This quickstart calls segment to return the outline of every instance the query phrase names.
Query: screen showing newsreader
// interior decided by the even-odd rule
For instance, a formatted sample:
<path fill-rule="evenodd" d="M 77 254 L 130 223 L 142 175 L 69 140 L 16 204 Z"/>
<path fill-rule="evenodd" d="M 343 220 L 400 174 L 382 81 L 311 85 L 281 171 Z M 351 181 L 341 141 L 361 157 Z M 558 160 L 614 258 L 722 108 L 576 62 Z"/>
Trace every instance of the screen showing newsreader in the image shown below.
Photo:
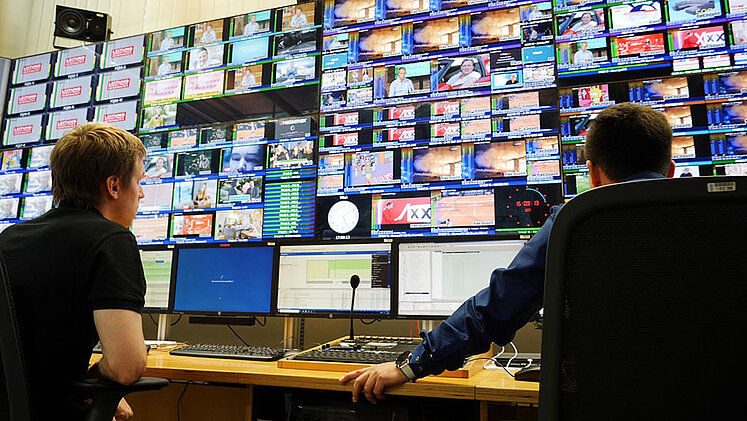
<path fill-rule="evenodd" d="M 174 288 L 174 311 L 197 312 L 270 313 L 274 256 L 273 247 L 204 247 L 202 248 L 180 248 L 177 253 L 177 264 Z"/>
<path fill-rule="evenodd" d="M 399 243 L 399 272 L 398 315 L 407 316 L 421 316 L 448 317 L 466 300 L 489 285 L 491 273 L 494 269 L 507 267 L 525 243 L 519 240 L 507 240 L 503 241 L 435 242 Z"/>
<path fill-rule="evenodd" d="M 371 243 L 367 244 L 345 244 L 302 246 L 281 246 L 280 251 L 278 291 L 278 313 L 313 313 L 346 312 L 350 310 L 352 290 L 350 283 L 351 276 L 357 274 L 360 278 L 360 284 L 356 290 L 354 309 L 356 313 L 374 313 L 385 314 L 389 313 L 391 304 L 391 244 Z"/>

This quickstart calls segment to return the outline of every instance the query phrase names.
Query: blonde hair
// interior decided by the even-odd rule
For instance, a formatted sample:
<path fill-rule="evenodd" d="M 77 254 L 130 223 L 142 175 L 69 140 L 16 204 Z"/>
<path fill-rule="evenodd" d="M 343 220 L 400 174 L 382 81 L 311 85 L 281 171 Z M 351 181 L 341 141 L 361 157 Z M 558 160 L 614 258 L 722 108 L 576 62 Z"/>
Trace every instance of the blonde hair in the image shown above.
<path fill-rule="evenodd" d="M 94 208 L 99 202 L 102 183 L 110 176 L 117 176 L 123 183 L 123 187 L 127 188 L 135 170 L 137 160 L 145 158 L 147 154 L 144 146 L 138 138 L 124 130 L 105 123 L 87 123 L 74 128 L 59 140 L 50 154 L 50 164 L 52 179 L 52 191 L 55 205 L 62 203 L 81 208 Z"/>

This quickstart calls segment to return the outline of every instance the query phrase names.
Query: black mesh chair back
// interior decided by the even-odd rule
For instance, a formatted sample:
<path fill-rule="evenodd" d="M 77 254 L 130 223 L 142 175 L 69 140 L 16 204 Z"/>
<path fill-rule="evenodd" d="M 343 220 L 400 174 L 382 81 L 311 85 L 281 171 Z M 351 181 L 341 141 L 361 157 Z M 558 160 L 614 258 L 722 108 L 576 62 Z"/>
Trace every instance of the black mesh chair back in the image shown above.
<path fill-rule="evenodd" d="M 539 420 L 684 420 L 747 419 L 747 404 L 742 398 L 747 364 L 741 359 L 747 332 L 747 177 L 702 177 L 629 182 L 593 189 L 574 198 L 561 209 L 554 223 L 548 246 L 540 392 Z"/>
<path fill-rule="evenodd" d="M 28 389 L 18 327 L 15 316 L 15 312 L 7 269 L 3 255 L 0 252 L 0 371 L 4 375 L 0 383 L 0 419 L 18 421 L 27 421 L 31 420 Z"/>

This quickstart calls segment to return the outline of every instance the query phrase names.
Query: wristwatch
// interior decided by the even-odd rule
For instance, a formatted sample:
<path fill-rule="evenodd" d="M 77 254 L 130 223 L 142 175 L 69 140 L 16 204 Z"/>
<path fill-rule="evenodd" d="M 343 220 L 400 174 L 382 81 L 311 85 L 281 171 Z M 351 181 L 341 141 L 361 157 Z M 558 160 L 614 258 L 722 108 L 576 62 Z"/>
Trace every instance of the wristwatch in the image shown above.
<path fill-rule="evenodd" d="M 411 351 L 406 351 L 399 355 L 395 362 L 397 368 L 400 369 L 405 376 L 409 381 L 415 381 L 417 377 L 414 372 L 409 362 L 412 355 Z"/>

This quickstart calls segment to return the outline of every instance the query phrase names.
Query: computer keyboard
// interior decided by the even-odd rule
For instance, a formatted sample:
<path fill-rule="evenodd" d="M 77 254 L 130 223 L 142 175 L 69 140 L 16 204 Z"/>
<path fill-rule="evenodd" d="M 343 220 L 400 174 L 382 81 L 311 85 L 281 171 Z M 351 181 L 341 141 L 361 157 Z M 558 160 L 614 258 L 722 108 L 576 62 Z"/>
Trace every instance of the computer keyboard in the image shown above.
<path fill-rule="evenodd" d="M 319 349 L 309 350 L 293 356 L 294 360 L 308 361 L 337 362 L 368 364 L 376 364 L 386 362 L 395 361 L 400 354 L 407 350 L 412 351 L 421 340 L 409 338 L 377 337 L 358 337 L 353 341 L 345 340 L 335 345 L 324 345 Z"/>
<path fill-rule="evenodd" d="M 280 359 L 284 354 L 284 350 L 275 348 L 263 347 L 255 347 L 209 344 L 192 344 L 181 348 L 171 350 L 170 355 L 200 357 L 219 358 L 249 360 L 268 361 L 274 361 Z"/>

